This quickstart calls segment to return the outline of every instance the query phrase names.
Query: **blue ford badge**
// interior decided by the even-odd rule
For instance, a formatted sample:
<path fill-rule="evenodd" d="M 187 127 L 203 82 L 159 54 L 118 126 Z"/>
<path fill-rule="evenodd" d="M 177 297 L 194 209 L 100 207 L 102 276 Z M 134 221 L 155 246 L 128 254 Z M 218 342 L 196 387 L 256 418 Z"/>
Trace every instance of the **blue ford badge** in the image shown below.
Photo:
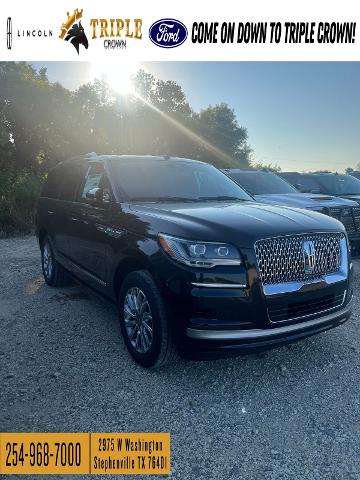
<path fill-rule="evenodd" d="M 187 29 L 183 23 L 177 20 L 173 19 L 162 19 L 157 21 L 152 24 L 149 30 L 149 36 L 152 42 L 156 45 L 160 47 L 167 48 L 173 48 L 178 46 L 182 44 L 186 39 L 188 34 Z"/>

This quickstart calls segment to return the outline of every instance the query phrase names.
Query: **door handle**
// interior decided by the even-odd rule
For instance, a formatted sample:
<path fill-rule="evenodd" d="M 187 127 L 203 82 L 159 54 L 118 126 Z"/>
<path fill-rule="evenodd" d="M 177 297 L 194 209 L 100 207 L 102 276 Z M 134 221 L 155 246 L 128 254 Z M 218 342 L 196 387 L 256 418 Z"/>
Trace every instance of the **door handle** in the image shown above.
<path fill-rule="evenodd" d="M 55 213 L 55 212 L 50 210 L 49 210 L 46 212 L 50 215 L 56 214 Z"/>

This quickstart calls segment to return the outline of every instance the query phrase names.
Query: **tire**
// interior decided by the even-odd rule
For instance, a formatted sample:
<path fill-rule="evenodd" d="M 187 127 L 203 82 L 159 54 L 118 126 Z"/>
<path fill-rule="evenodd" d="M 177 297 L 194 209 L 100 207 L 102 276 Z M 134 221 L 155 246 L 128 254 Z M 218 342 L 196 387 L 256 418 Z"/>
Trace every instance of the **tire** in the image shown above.
<path fill-rule="evenodd" d="M 119 308 L 121 329 L 124 341 L 129 352 L 136 362 L 142 366 L 148 368 L 157 368 L 173 361 L 178 357 L 169 326 L 169 319 L 165 303 L 152 277 L 148 271 L 141 270 L 130 273 L 125 279 L 122 285 L 119 297 Z"/>
<path fill-rule="evenodd" d="M 40 247 L 41 251 L 41 258 L 42 270 L 45 282 L 50 286 L 55 287 L 64 286 L 70 284 L 70 278 L 68 274 L 64 268 L 58 263 L 54 256 L 53 249 L 49 237 L 46 236 L 41 243 Z"/>

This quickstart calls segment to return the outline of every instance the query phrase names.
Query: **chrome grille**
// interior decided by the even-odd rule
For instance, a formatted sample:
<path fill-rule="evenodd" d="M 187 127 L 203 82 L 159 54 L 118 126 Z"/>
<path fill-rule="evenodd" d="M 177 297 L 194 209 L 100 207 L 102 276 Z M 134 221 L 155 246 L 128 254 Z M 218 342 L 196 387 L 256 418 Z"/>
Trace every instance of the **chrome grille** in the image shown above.
<path fill-rule="evenodd" d="M 255 251 L 261 280 L 264 285 L 282 283 L 294 281 L 304 281 L 319 278 L 324 275 L 340 271 L 341 258 L 340 241 L 345 236 L 341 233 L 317 233 L 315 234 L 306 234 L 271 238 L 267 239 L 259 240 L 255 242 Z M 307 240 L 313 242 L 315 249 L 315 263 L 314 270 L 310 273 L 305 272 L 305 261 L 303 247 L 303 242 Z"/>
<path fill-rule="evenodd" d="M 355 225 L 357 231 L 359 231 L 360 229 L 360 209 L 359 207 L 355 207 L 354 209 L 353 207 L 353 213 Z"/>

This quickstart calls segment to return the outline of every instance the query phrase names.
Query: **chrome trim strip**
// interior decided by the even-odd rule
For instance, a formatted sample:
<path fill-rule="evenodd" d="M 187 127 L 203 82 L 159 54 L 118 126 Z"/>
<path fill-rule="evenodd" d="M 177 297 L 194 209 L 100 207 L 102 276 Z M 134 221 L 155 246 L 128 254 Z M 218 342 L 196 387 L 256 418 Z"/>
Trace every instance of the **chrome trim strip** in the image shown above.
<path fill-rule="evenodd" d="M 58 253 L 58 256 L 62 257 L 64 263 L 69 263 L 70 267 L 86 275 L 91 278 L 104 287 L 108 284 L 102 280 L 95 275 L 89 272 L 72 261 L 68 259 L 64 254 Z"/>
<path fill-rule="evenodd" d="M 293 325 L 290 325 L 277 328 L 245 330 L 203 330 L 187 328 L 186 332 L 187 336 L 194 339 L 211 340 L 240 340 L 263 339 L 270 338 L 278 335 L 295 333 L 302 330 L 328 323 L 334 320 L 340 319 L 348 315 L 351 311 L 352 303 L 352 298 L 347 305 L 340 311 L 334 312 L 323 317 Z"/>
<path fill-rule="evenodd" d="M 191 285 L 195 287 L 212 288 L 231 288 L 229 289 L 236 288 L 236 289 L 243 288 L 247 288 L 247 285 L 241 284 L 236 284 L 216 283 L 205 283 L 191 282 Z"/>
<path fill-rule="evenodd" d="M 108 284 L 93 274 L 82 268 L 70 261 L 70 262 L 74 269 L 75 269 L 86 275 L 94 280 L 98 283 L 103 286 L 105 286 Z"/>
<path fill-rule="evenodd" d="M 266 296 L 276 295 L 281 294 L 288 293 L 292 293 L 301 290 L 305 285 L 309 285 L 323 282 L 329 285 L 339 282 L 347 280 L 349 271 L 348 266 L 348 250 L 346 238 L 345 237 L 340 240 L 340 253 L 341 257 L 340 270 L 337 272 L 326 275 L 320 278 L 307 281 L 299 282 L 288 282 L 275 284 L 271 284 L 263 285 L 263 291 Z"/>

